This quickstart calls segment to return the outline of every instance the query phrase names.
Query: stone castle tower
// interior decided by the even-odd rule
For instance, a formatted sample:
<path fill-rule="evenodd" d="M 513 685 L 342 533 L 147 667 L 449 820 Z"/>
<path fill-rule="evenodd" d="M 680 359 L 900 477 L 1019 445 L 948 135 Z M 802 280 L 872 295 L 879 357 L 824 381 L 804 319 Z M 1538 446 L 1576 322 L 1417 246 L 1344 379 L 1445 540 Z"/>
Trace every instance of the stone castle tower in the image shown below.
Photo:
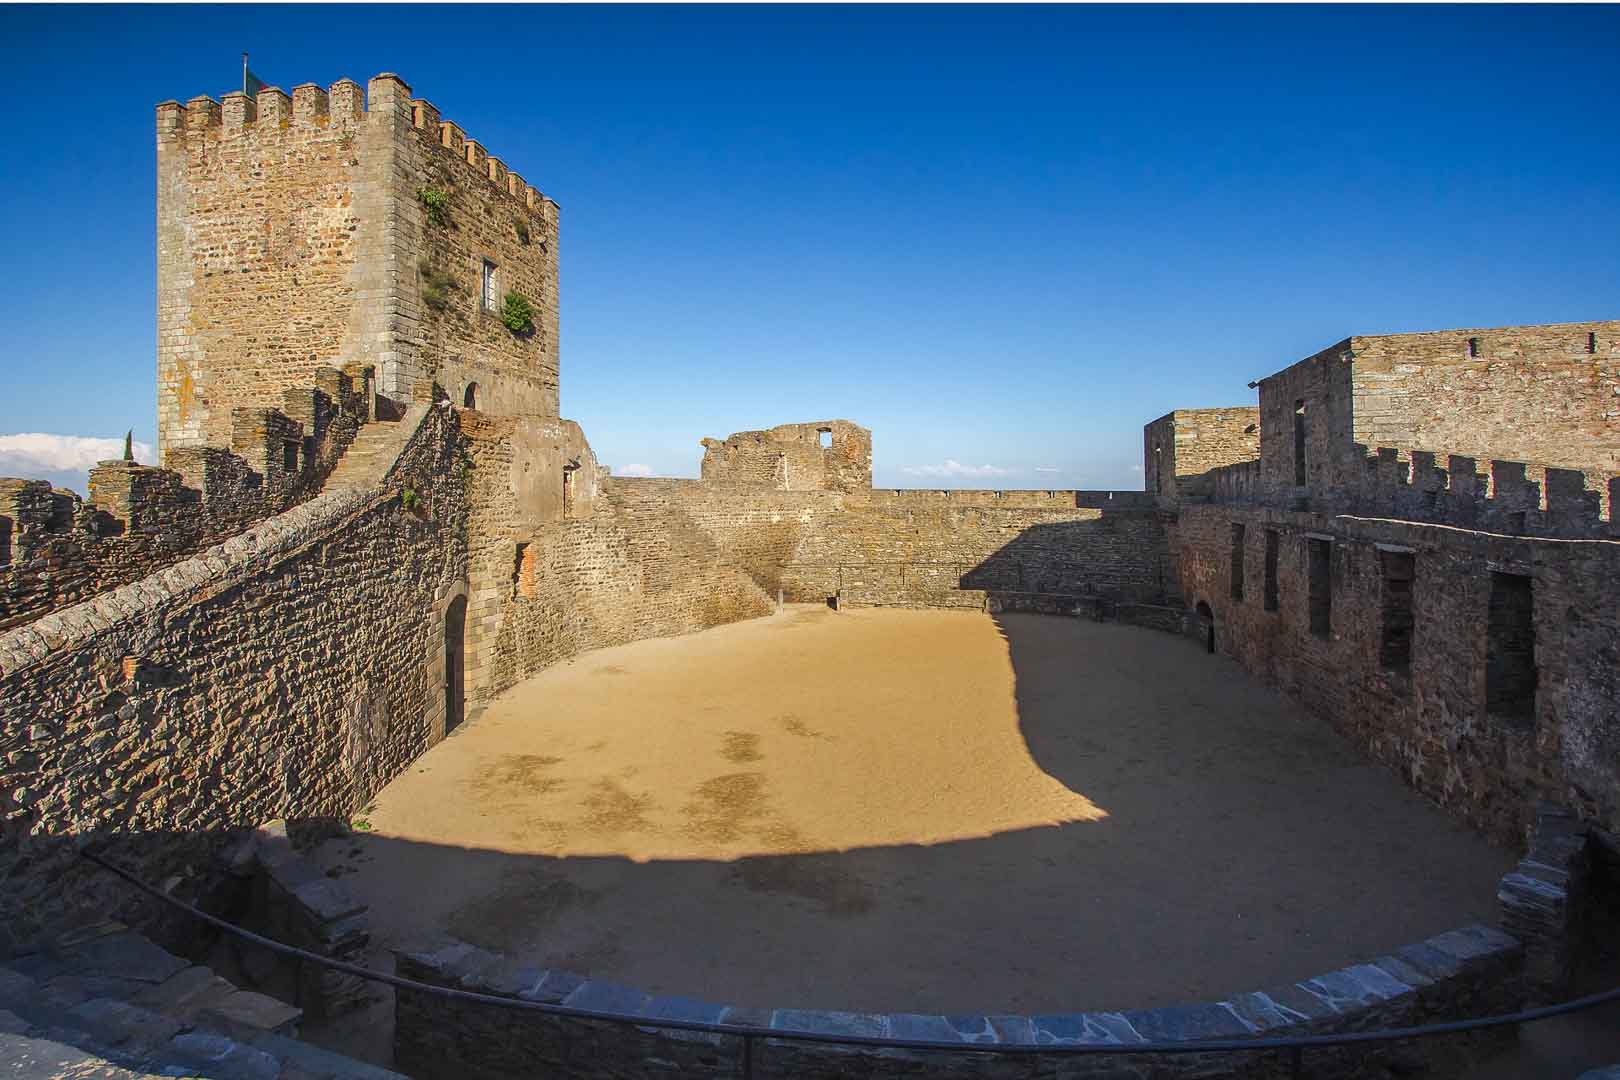
<path fill-rule="evenodd" d="M 320 384 L 338 369 L 372 369 L 379 415 L 440 388 L 458 404 L 507 415 L 558 417 L 558 207 L 392 74 L 381 74 L 364 87 L 344 78 L 327 89 L 304 83 L 289 95 L 276 88 L 157 105 L 158 435 L 161 455 L 179 447 L 229 444 L 232 409 L 281 407 L 287 391 Z M 532 328 L 514 333 L 501 318 L 509 292 L 525 298 L 533 309 Z"/>

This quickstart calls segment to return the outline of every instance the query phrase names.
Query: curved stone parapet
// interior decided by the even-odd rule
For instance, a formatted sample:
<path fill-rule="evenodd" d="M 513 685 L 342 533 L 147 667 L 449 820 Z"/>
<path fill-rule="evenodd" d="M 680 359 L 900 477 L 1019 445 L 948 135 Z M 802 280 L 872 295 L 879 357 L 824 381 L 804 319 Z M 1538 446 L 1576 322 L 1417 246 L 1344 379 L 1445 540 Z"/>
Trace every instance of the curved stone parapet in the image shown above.
<path fill-rule="evenodd" d="M 960 1044 L 962 1052 L 839 1045 L 759 1036 L 747 1052 L 752 1077 L 827 1077 L 855 1075 L 1032 1076 L 1027 1058 L 982 1052 L 990 1047 L 1079 1045 L 1102 1046 L 1273 1038 L 1383 1029 L 1510 1012 L 1519 1007 L 1523 950 L 1516 938 L 1477 923 L 1317 977 L 1213 1002 L 1147 1009 L 1023 1015 L 991 1014 L 952 1015 L 757 1008 L 650 994 L 631 987 L 533 966 L 456 941 L 397 951 L 397 974 L 419 982 L 515 999 L 646 1018 L 688 1020 L 790 1031 Z M 665 1029 L 510 1008 L 401 989 L 396 996 L 396 1063 L 414 1077 L 466 1080 L 504 1075 L 741 1077 L 745 1050 L 739 1036 Z M 1206 1076 L 1226 1074 L 1261 1077 L 1291 1075 L 1284 1051 L 1065 1055 L 1064 1076 Z M 1456 1070 L 1478 1052 L 1514 1035 L 1512 1027 L 1489 1032 L 1398 1043 L 1312 1049 L 1310 1075 L 1381 1075 L 1393 1059 L 1412 1066 L 1419 1057 L 1435 1076 Z"/>

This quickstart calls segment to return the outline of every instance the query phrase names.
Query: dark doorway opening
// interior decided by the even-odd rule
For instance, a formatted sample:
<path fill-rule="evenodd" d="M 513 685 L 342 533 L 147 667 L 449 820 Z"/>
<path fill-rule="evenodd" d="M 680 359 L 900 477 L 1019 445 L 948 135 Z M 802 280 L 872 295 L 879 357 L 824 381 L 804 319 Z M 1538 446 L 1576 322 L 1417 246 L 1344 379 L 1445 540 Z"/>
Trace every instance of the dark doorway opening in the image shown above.
<path fill-rule="evenodd" d="M 464 408 L 471 409 L 477 410 L 478 406 L 478 385 L 475 381 L 474 383 L 469 383 L 464 392 Z"/>
<path fill-rule="evenodd" d="M 1206 602 L 1201 601 L 1196 604 L 1196 612 L 1199 618 L 1202 633 L 1208 653 L 1215 654 L 1215 622 L 1212 610 Z"/>
<path fill-rule="evenodd" d="M 445 735 L 450 734 L 464 719 L 464 637 L 467 600 L 465 596 L 457 596 L 452 600 L 445 613 L 444 636 L 444 649 Z"/>

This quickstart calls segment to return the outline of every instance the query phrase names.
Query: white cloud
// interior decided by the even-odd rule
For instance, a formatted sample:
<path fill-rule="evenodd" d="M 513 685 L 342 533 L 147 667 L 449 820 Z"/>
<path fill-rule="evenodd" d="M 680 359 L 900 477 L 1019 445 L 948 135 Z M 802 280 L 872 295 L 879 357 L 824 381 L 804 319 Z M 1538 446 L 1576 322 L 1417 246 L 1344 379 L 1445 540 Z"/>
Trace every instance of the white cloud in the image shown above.
<path fill-rule="evenodd" d="M 1011 470 L 987 464 L 981 465 L 966 465 L 953 459 L 948 459 L 940 465 L 903 466 L 901 471 L 909 475 L 935 477 L 959 478 L 966 477 L 983 478 L 1009 475 Z"/>
<path fill-rule="evenodd" d="M 1143 472 L 1143 465 L 1133 465 L 1129 467 L 1131 472 L 1139 473 Z"/>
<path fill-rule="evenodd" d="M 1049 467 L 1037 466 L 1034 471 L 1038 473 L 1057 473 L 1061 471 L 1058 467 Z"/>
<path fill-rule="evenodd" d="M 82 493 L 88 492 L 88 469 L 103 460 L 122 458 L 123 439 L 37 433 L 0 434 L 0 475 L 49 481 L 55 486 L 72 488 Z M 137 461 L 151 461 L 153 451 L 149 443 L 135 442 L 133 448 Z"/>
<path fill-rule="evenodd" d="M 632 463 L 612 469 L 612 475 L 624 477 L 651 477 L 655 475 L 654 471 L 650 465 L 638 463 Z"/>

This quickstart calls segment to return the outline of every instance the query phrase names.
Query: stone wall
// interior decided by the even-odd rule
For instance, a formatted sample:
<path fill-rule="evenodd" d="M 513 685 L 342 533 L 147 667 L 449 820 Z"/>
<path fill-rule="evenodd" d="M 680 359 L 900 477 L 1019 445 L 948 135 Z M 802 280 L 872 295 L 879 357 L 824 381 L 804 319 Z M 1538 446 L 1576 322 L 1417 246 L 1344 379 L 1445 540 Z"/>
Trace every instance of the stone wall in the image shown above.
<path fill-rule="evenodd" d="M 1176 410 L 1148 424 L 1144 430 L 1144 489 L 1167 500 L 1208 495 L 1212 489 L 1212 470 L 1260 457 L 1260 414 L 1258 406 L 1238 406 L 1218 409 Z"/>
<path fill-rule="evenodd" d="M 1613 598 L 1620 589 L 1620 542 L 1564 541 L 1500 535 L 1433 525 L 1302 513 L 1243 505 L 1183 505 L 1174 534 L 1187 604 L 1207 603 L 1213 613 L 1218 647 L 1350 736 L 1376 758 L 1399 770 L 1415 787 L 1508 844 L 1518 841 L 1538 799 L 1558 803 L 1612 830 L 1620 821 L 1620 672 L 1613 661 L 1620 623 Z M 1242 577 L 1234 574 L 1234 550 L 1241 551 Z M 1524 597 L 1528 612 L 1508 601 Z"/>
<path fill-rule="evenodd" d="M 400 988 L 396 993 L 395 1058 L 398 1067 L 421 1080 L 492 1080 L 513 1076 L 602 1077 L 888 1077 L 903 1076 L 1017 1078 L 1240 1075 L 1262 1079 L 1295 1075 L 1281 1052 L 1057 1056 L 1035 1059 L 974 1053 L 973 1048 L 1068 1044 L 1122 1046 L 1134 1043 L 1256 1038 L 1371 1030 L 1509 1012 L 1519 1006 L 1522 949 L 1512 937 L 1483 926 L 1469 926 L 1318 977 L 1217 1002 L 1146 1010 L 1032 1016 L 880 1014 L 744 1006 L 648 995 L 630 987 L 533 967 L 457 942 L 397 954 L 396 973 L 411 980 L 509 998 L 654 1019 L 678 1019 L 798 1031 L 945 1042 L 963 1047 L 959 1052 L 845 1047 L 759 1038 L 746 1053 L 737 1036 L 685 1032 L 510 1009 Z M 1386 1077 L 1395 1065 L 1401 1074 L 1457 1075 L 1481 1052 L 1511 1040 L 1512 1028 L 1503 1033 L 1307 1051 L 1305 1059 L 1311 1077 Z"/>
<path fill-rule="evenodd" d="M 1562 467 L 1620 474 L 1620 320 L 1449 331 L 1354 338 L 1354 442 L 1364 447 L 1394 446 L 1446 451 L 1478 457 L 1547 462 Z"/>
<path fill-rule="evenodd" d="M 116 913 L 130 904 L 129 890 L 72 857 L 75 845 L 94 844 L 150 881 L 200 879 L 206 853 L 237 827 L 252 827 L 275 817 L 348 816 L 441 735 L 444 721 L 443 603 L 465 574 L 467 507 L 456 464 L 463 453 L 453 409 L 429 411 L 382 486 L 327 493 L 166 570 L 0 635 L 0 878 L 7 882 L 0 904 L 0 925 L 19 936 L 82 905 Z M 405 486 L 422 493 L 432 512 L 405 508 L 399 493 Z"/>
<path fill-rule="evenodd" d="M 958 491 L 884 490 L 842 500 L 838 508 L 801 534 L 781 580 L 792 599 L 813 600 L 838 595 L 848 603 L 923 606 L 980 606 L 982 596 L 960 590 L 993 590 L 1102 596 L 1114 599 L 1150 600 L 1179 592 L 1162 516 L 1144 493 L 1053 491 Z"/>
<path fill-rule="evenodd" d="M 1528 462 L 1605 474 L 1620 473 L 1620 321 L 1351 337 L 1260 381 L 1262 486 L 1273 496 L 1319 496 L 1359 483 L 1369 451 L 1381 447 Z"/>
<path fill-rule="evenodd" d="M 420 99 L 397 76 L 372 78 L 366 90 L 346 78 L 325 89 L 306 83 L 288 95 L 277 89 L 158 105 L 158 431 L 162 461 L 178 446 L 227 444 L 232 409 L 278 407 L 286 390 L 311 384 L 321 369 L 356 362 L 376 368 L 379 393 L 395 403 L 409 402 L 419 382 L 439 380 L 462 402 L 471 383 L 481 407 L 554 416 L 557 412 L 557 207 Z M 525 294 L 538 313 L 532 334 L 513 334 L 499 322 L 498 305 L 508 289 Z M 430 221 L 421 193 L 430 187 L 449 196 L 448 218 L 442 225 Z M 496 313 L 482 310 L 480 280 L 484 259 L 495 263 Z"/>
<path fill-rule="evenodd" d="M 830 420 L 806 423 L 782 425 L 766 430 L 735 433 L 723 441 L 705 437 L 701 473 L 704 482 L 768 487 L 786 491 L 822 490 L 852 492 L 870 489 L 872 473 L 871 431 L 846 420 Z"/>
<path fill-rule="evenodd" d="M 1261 485 L 1269 498 L 1282 504 L 1285 499 L 1304 496 L 1304 489 L 1323 491 L 1348 483 L 1347 477 L 1360 474 L 1352 469 L 1354 434 L 1352 375 L 1353 339 L 1346 339 L 1259 381 Z"/>
<path fill-rule="evenodd" d="M 233 409 L 229 447 L 184 446 L 171 449 L 166 470 L 119 460 L 102 462 L 89 473 L 89 500 L 51 490 L 48 483 L 0 477 L 0 529 L 10 542 L 0 546 L 0 630 L 135 580 L 231 536 L 316 494 L 371 413 L 370 369 L 345 372 L 330 367 L 319 373 L 319 386 L 285 392 L 281 409 Z"/>
<path fill-rule="evenodd" d="M 586 650 L 693 631 L 771 612 L 777 599 L 858 604 L 983 607 L 987 590 L 1084 596 L 1091 611 L 1098 601 L 1153 600 L 1177 593 L 1164 516 L 1145 493 L 1050 491 L 781 491 L 767 486 L 602 476 L 577 430 L 565 421 L 551 433 L 521 421 L 463 415 L 473 452 L 473 550 L 469 672 L 478 702 L 551 664 Z M 532 501 L 521 508 L 513 500 L 523 477 L 554 475 L 561 455 L 580 445 L 579 502 L 566 512 Z"/>
<path fill-rule="evenodd" d="M 402 352 L 419 349 L 421 371 L 447 388 L 454 403 L 497 413 L 557 418 L 559 409 L 558 207 L 453 122 L 444 121 L 430 101 L 409 98 L 409 87 L 393 78 L 386 95 L 375 92 L 374 112 L 387 102 L 396 128 L 402 226 L 396 239 Z M 509 290 L 527 298 L 535 312 L 533 331 L 515 334 L 501 322 L 501 306 Z M 443 224 L 433 221 L 417 194 L 428 187 L 445 193 L 449 200 Z M 483 265 L 486 260 L 495 266 L 493 307 L 481 298 Z"/>
<path fill-rule="evenodd" d="M 160 459 L 180 445 L 228 445 L 233 407 L 278 407 L 286 390 L 314 384 L 316 371 L 338 359 L 371 360 L 363 351 L 346 350 L 352 321 L 367 289 L 376 285 L 365 265 L 381 249 L 384 220 L 356 193 L 382 183 L 378 162 L 361 161 L 365 114 L 361 87 L 345 78 L 326 91 L 312 85 L 297 87 L 294 98 L 268 87 L 254 99 L 235 92 L 218 103 L 206 96 L 157 106 L 158 426 Z"/>
<path fill-rule="evenodd" d="M 1613 511 L 1620 502 L 1620 474 L 1559 468 L 1548 464 L 1499 459 L 1480 461 L 1465 455 L 1379 446 L 1375 452 L 1361 457 L 1347 455 L 1336 464 L 1334 485 L 1306 490 L 1282 500 L 1260 482 L 1259 462 L 1245 462 L 1212 470 L 1207 499 L 1227 503 L 1261 503 L 1315 511 L 1396 518 L 1516 534 L 1573 538 L 1604 538 L 1620 536 L 1620 519 Z"/>
<path fill-rule="evenodd" d="M 491 615 L 489 666 L 476 694 L 482 700 L 555 662 L 586 651 L 650 637 L 675 635 L 769 613 L 776 603 L 747 569 L 685 510 L 682 487 L 701 487 L 694 482 L 611 479 L 604 481 L 592 514 L 550 521 L 528 531 L 520 552 L 513 541 L 490 555 L 489 566 L 503 569 Z"/>

